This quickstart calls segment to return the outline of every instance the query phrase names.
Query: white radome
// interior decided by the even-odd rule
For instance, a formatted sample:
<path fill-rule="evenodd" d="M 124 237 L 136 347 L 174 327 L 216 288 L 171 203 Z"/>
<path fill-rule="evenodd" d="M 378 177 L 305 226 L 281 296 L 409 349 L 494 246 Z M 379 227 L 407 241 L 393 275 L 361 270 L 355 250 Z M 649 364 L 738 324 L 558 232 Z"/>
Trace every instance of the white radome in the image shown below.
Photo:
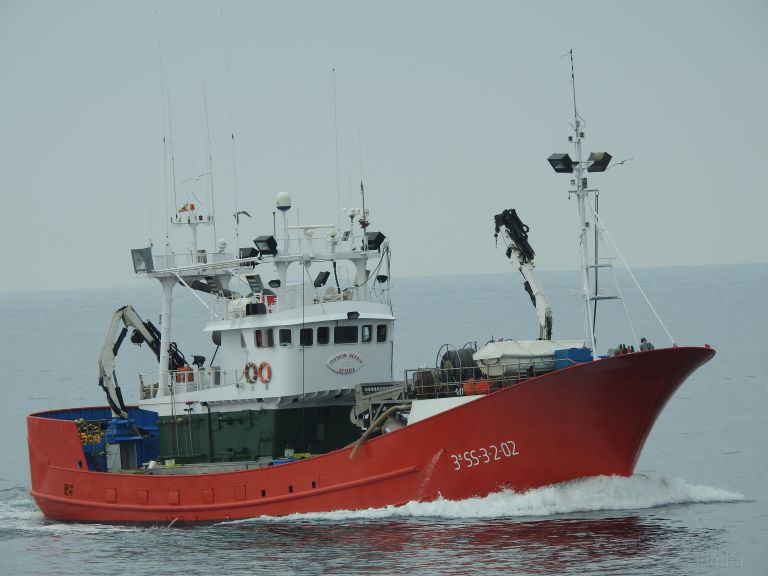
<path fill-rule="evenodd" d="M 282 191 L 277 194 L 276 199 L 276 205 L 277 209 L 283 212 L 288 211 L 291 207 L 291 197 L 286 191 Z"/>

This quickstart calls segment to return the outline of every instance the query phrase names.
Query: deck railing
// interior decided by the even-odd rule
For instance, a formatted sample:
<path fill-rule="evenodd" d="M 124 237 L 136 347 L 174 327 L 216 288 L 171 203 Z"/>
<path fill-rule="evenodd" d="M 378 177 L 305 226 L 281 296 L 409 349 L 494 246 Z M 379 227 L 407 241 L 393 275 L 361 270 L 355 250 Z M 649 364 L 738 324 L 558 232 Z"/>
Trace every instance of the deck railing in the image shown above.
<path fill-rule="evenodd" d="M 485 367 L 473 366 L 446 368 L 425 368 L 405 370 L 405 380 L 414 399 L 429 399 L 458 396 L 464 396 L 488 394 L 530 378 L 553 370 L 553 361 L 549 359 L 532 358 Z"/>
<path fill-rule="evenodd" d="M 171 396 L 177 394 L 192 392 L 223 386 L 236 384 L 243 379 L 241 371 L 225 370 L 215 367 L 208 367 L 200 369 L 194 367 L 188 370 L 171 371 L 165 374 L 156 373 L 144 374 L 139 374 L 139 398 L 145 400 L 153 398 Z"/>

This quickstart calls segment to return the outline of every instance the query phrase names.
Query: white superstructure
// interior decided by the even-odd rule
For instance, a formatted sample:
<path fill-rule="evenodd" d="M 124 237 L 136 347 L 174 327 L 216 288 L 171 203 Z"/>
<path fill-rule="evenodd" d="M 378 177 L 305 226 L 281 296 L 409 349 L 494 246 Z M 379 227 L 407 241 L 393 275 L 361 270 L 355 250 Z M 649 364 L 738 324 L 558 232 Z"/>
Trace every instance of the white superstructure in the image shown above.
<path fill-rule="evenodd" d="M 358 383 L 392 381 L 394 318 L 390 302 L 389 246 L 381 232 L 368 232 L 367 211 L 348 209 L 350 229 L 343 231 L 330 224 L 288 226 L 285 214 L 291 207 L 289 195 L 281 192 L 276 199 L 277 208 L 284 214 L 282 236 L 258 236 L 250 246 L 232 254 L 221 241 L 216 252 L 197 249 L 197 226 L 207 223 L 194 204 L 186 207 L 185 219 L 193 234 L 192 250 L 183 254 L 152 254 L 151 247 L 132 251 L 136 274 L 160 280 L 163 291 L 159 371 L 140 377 L 140 406 L 164 416 L 186 412 L 201 413 L 205 407 L 215 407 L 217 411 L 292 408 L 300 401 L 307 406 L 354 403 L 354 388 Z M 171 371 L 173 289 L 191 290 L 207 309 L 210 319 L 206 327 L 218 348 L 213 360 Z"/>

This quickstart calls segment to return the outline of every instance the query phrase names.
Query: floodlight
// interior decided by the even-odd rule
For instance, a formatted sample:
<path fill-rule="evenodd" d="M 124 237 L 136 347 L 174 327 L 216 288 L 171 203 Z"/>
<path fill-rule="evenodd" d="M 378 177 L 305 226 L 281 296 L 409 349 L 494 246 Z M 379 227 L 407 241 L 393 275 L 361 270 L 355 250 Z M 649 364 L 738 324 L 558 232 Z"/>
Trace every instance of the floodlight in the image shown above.
<path fill-rule="evenodd" d="M 568 154 L 560 154 L 556 153 L 551 155 L 548 159 L 548 161 L 554 170 L 558 173 L 573 173 L 573 162 Z"/>
<path fill-rule="evenodd" d="M 588 172 L 604 172 L 607 168 L 612 158 L 610 154 L 606 152 L 591 152 L 588 161 L 592 163 L 590 165 L 587 169 Z"/>
<path fill-rule="evenodd" d="M 132 249 L 131 251 L 135 273 L 145 273 L 154 271 L 153 258 L 152 259 L 151 247 L 139 249 Z"/>
<path fill-rule="evenodd" d="M 386 237 L 383 233 L 379 232 L 366 232 L 367 244 L 369 250 L 379 250 L 381 245 Z"/>
<path fill-rule="evenodd" d="M 273 235 L 264 235 L 256 238 L 254 241 L 256 248 L 262 256 L 265 255 L 277 255 L 277 242 Z"/>
<path fill-rule="evenodd" d="M 259 257 L 259 253 L 257 249 L 250 247 L 239 248 L 239 259 L 251 258 Z"/>
<path fill-rule="evenodd" d="M 319 288 L 325 285 L 330 275 L 330 271 L 320 271 L 314 281 L 314 287 Z"/>

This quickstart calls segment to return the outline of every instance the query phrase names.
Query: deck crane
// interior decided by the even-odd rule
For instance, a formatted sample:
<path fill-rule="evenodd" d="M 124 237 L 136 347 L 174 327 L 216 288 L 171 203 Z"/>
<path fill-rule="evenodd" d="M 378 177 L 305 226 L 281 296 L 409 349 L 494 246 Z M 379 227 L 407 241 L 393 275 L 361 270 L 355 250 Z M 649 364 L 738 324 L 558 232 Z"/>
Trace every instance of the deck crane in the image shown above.
<path fill-rule="evenodd" d="M 518 269 L 524 277 L 524 287 L 536 309 L 539 323 L 539 340 L 551 340 L 553 319 L 551 306 L 535 271 L 535 266 L 533 261 L 535 254 L 528 241 L 528 235 L 529 227 L 522 222 L 514 209 L 506 209 L 500 214 L 494 215 L 495 227 L 495 237 L 501 234 L 507 245 L 506 254 L 510 260 Z"/>
<path fill-rule="evenodd" d="M 106 338 L 99 357 L 99 386 L 105 391 L 109 405 L 115 415 L 122 418 L 127 418 L 127 412 L 115 372 L 115 359 L 129 328 L 134 328 L 130 338 L 132 343 L 139 345 L 146 342 L 159 362 L 161 336 L 157 328 L 149 321 L 143 321 L 131 305 L 127 305 L 117 309 L 112 318 Z M 169 349 L 169 366 L 160 368 L 176 371 L 188 365 L 184 356 L 178 348 L 175 342 L 171 342 Z M 203 356 L 195 356 L 192 362 L 200 366 L 205 360 Z"/>

